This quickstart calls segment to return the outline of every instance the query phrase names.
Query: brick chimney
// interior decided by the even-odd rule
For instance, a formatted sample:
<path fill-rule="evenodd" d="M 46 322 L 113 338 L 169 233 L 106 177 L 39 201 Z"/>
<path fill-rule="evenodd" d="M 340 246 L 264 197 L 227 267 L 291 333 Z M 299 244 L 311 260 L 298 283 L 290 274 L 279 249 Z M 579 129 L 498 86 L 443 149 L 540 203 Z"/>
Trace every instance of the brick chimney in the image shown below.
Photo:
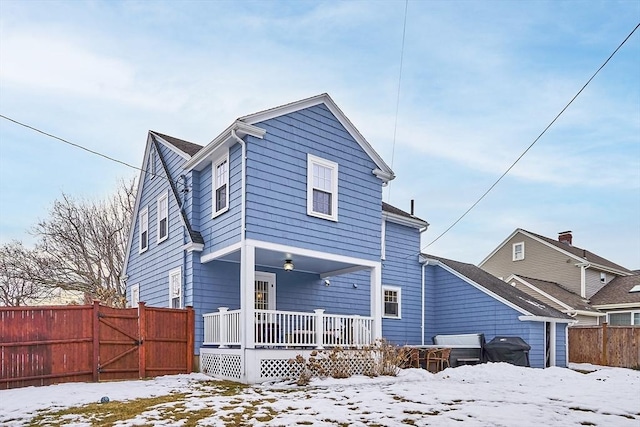
<path fill-rule="evenodd" d="M 566 231 L 562 232 L 558 232 L 558 241 L 565 244 L 572 245 L 572 236 L 571 231 Z"/>

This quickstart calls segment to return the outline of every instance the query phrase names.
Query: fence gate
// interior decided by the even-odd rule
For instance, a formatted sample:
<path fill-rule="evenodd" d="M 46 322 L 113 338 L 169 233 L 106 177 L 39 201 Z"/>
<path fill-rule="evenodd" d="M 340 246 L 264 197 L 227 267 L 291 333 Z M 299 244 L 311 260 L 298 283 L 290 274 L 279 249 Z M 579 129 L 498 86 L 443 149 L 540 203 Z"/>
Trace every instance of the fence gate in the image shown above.
<path fill-rule="evenodd" d="M 94 329 L 97 325 L 98 330 L 93 333 L 100 338 L 94 341 L 94 371 L 98 376 L 97 380 L 105 380 L 138 378 L 140 365 L 140 347 L 141 343 L 138 313 L 138 308 L 124 309 L 116 309 L 109 307 L 99 306 L 98 321 L 94 323 Z"/>

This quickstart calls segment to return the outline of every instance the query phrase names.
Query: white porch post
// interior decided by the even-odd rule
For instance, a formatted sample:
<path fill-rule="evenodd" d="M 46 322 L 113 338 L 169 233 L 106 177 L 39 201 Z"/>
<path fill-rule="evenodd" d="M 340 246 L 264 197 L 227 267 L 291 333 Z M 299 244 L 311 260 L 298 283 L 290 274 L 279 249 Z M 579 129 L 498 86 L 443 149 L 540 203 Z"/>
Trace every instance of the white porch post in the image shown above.
<path fill-rule="evenodd" d="M 323 349 L 324 325 L 323 319 L 323 315 L 325 311 L 324 309 L 315 309 L 315 331 L 316 345 L 317 343 L 316 349 Z"/>
<path fill-rule="evenodd" d="M 372 335 L 372 340 L 376 340 L 382 338 L 382 311 L 381 294 L 382 290 L 381 273 L 381 263 L 377 263 L 374 267 L 370 269 L 370 282 L 371 296 L 370 294 L 371 304 L 370 311 L 373 318 Z"/>
<path fill-rule="evenodd" d="M 242 348 L 255 348 L 255 329 L 254 325 L 255 301 L 254 297 L 255 291 L 255 247 L 251 245 L 245 244 L 241 249 L 241 267 L 240 278 L 241 286 L 242 334 L 241 343 L 242 341 Z"/>
<path fill-rule="evenodd" d="M 227 335 L 228 327 L 228 316 L 227 318 L 228 307 L 219 307 L 220 318 L 219 325 L 219 331 L 220 343 L 219 348 L 228 348 L 227 344 L 228 342 L 228 333 Z"/>

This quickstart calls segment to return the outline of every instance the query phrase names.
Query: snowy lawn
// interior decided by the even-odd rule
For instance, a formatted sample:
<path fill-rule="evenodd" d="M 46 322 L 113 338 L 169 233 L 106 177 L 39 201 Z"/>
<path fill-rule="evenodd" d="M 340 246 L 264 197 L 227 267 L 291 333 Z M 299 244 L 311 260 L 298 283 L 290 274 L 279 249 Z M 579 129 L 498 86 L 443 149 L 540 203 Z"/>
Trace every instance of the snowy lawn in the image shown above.
<path fill-rule="evenodd" d="M 134 425 L 229 426 L 259 425 L 278 426 L 304 425 L 323 426 L 378 426 L 413 425 L 460 426 L 460 421 L 464 421 L 464 426 L 640 426 L 640 371 L 619 368 L 601 368 L 574 364 L 574 368 L 595 371 L 586 373 L 560 368 L 540 369 L 524 368 L 502 363 L 491 363 L 474 366 L 464 366 L 434 374 L 418 369 L 402 370 L 398 377 L 371 378 L 358 376 L 347 379 L 314 379 L 309 386 L 302 387 L 285 383 L 278 383 L 251 387 L 212 379 L 202 374 L 164 376 L 149 380 L 100 383 L 74 383 L 0 391 L 0 425 L 67 425 L 80 426 L 99 425 L 130 426 Z M 98 403 L 104 395 L 110 399 L 110 403 Z"/>

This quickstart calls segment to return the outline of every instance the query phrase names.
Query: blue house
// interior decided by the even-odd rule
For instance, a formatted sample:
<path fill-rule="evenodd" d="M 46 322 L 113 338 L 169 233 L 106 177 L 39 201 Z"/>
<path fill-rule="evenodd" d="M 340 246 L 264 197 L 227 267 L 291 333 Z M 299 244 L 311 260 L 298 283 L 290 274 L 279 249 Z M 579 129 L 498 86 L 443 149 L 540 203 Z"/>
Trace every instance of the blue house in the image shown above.
<path fill-rule="evenodd" d="M 456 275 L 446 263 L 420 255 L 420 237 L 429 223 L 382 201 L 382 188 L 396 176 L 328 95 L 324 94 L 239 118 L 205 147 L 151 131 L 148 136 L 124 269 L 129 302 L 178 308 L 192 305 L 196 313 L 196 344 L 201 370 L 214 376 L 252 383 L 282 377 L 288 373 L 288 359 L 304 351 L 340 345 L 354 347 L 370 344 L 382 337 L 399 344 L 430 344 L 429 336 L 441 333 L 485 332 L 477 326 L 493 325 L 486 332 L 514 333 L 535 340 L 549 318 L 558 315 L 557 321 L 568 321 L 561 312 L 546 312 L 538 317 L 490 294 L 496 309 L 503 304 L 520 314 L 497 317 L 488 311 L 492 303 L 473 295 L 474 283 L 462 282 L 454 284 L 446 274 Z M 442 305 L 439 298 L 456 298 L 464 307 Z M 564 330 L 558 325 L 559 333 L 545 336 L 563 344 Z M 556 352 L 555 364 L 563 365 L 562 352 Z"/>

